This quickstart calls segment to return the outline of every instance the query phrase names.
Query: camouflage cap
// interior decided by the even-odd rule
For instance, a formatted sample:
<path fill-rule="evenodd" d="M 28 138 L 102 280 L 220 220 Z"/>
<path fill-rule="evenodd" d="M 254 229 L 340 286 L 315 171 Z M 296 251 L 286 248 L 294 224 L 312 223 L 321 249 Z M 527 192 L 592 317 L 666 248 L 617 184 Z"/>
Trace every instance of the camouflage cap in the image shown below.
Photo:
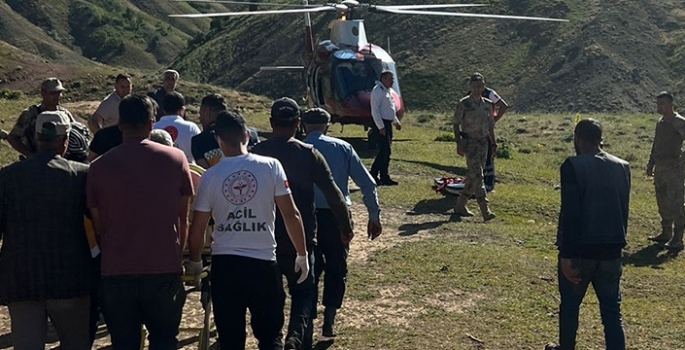
<path fill-rule="evenodd" d="M 484 82 L 484 76 L 480 73 L 477 72 L 470 76 L 470 82 Z"/>
<path fill-rule="evenodd" d="M 58 79 L 53 77 L 49 78 L 42 82 L 41 86 L 41 90 L 43 90 L 49 92 L 63 91 L 66 90 L 63 86 L 62 82 Z"/>

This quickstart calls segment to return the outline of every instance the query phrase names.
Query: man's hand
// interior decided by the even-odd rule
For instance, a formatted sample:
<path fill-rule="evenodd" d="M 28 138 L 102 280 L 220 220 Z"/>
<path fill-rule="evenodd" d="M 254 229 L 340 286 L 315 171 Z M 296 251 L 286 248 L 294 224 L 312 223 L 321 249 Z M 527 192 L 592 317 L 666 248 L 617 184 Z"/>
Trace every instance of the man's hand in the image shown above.
<path fill-rule="evenodd" d="M 396 124 L 395 125 L 396 130 L 400 131 L 402 129 L 402 125 L 398 123 Z"/>
<path fill-rule="evenodd" d="M 386 132 L 385 128 L 381 128 L 383 129 L 379 129 L 379 134 L 382 136 L 386 136 Z"/>
<path fill-rule="evenodd" d="M 648 165 L 647 166 L 646 171 L 646 175 L 649 177 L 653 177 L 654 175 L 654 165 L 650 165 L 652 164 Z"/>
<path fill-rule="evenodd" d="M 458 141 L 457 146 L 457 154 L 460 156 L 464 156 L 464 152 L 463 148 L 460 141 L 459 143 Z"/>
<path fill-rule="evenodd" d="M 379 237 L 382 233 L 382 225 L 381 225 L 380 221 L 369 221 L 367 225 L 367 233 L 368 237 L 370 240 L 374 240 Z"/>
<path fill-rule="evenodd" d="M 581 282 L 580 274 L 578 270 L 573 267 L 573 264 L 571 259 L 564 258 L 560 258 L 561 262 L 561 266 L 562 272 L 566 278 L 573 284 L 577 284 Z"/>
<path fill-rule="evenodd" d="M 354 232 L 350 232 L 348 233 L 341 233 L 341 238 L 342 242 L 346 245 L 350 245 L 349 244 L 354 237 Z"/>
<path fill-rule="evenodd" d="M 497 150 L 498 146 L 495 142 L 492 146 L 492 158 L 496 158 L 497 156 Z"/>
<path fill-rule="evenodd" d="M 301 272 L 300 278 L 297 281 L 298 284 L 300 284 L 306 280 L 308 278 L 309 274 L 309 269 L 310 269 L 308 260 L 306 255 L 300 255 L 298 254 L 295 260 L 295 264 L 294 271 L 295 273 L 300 272 Z"/>
<path fill-rule="evenodd" d="M 193 284 L 196 285 L 198 284 L 200 277 L 201 274 L 203 270 L 203 265 L 201 261 L 197 261 L 197 262 L 188 260 L 190 261 L 185 262 L 184 266 L 186 275 L 192 275 L 193 277 Z"/>

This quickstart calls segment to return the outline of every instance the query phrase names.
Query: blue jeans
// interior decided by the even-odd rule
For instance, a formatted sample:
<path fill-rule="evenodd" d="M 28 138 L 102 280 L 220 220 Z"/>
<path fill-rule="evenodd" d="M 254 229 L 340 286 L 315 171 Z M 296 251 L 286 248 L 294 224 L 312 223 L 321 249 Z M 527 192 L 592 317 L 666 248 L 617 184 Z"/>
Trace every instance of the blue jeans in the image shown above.
<path fill-rule="evenodd" d="M 141 328 L 144 323 L 149 333 L 148 337 L 150 350 L 176 350 L 181 317 L 186 296 L 180 275 L 172 274 L 152 274 L 143 275 L 103 276 L 101 280 L 101 307 L 111 337 L 114 350 L 122 350 L 139 349 L 141 341 Z"/>
<path fill-rule="evenodd" d="M 561 350 L 575 350 L 580 305 L 591 282 L 599 302 L 602 321 L 604 327 L 606 350 L 626 350 L 625 339 L 620 308 L 621 302 L 621 296 L 620 281 L 622 273 L 622 259 L 606 260 L 573 259 L 573 265 L 580 273 L 581 282 L 577 285 L 572 283 L 562 274 L 560 261 L 558 267 L 558 279 L 561 298 L 559 321 L 559 344 Z"/>

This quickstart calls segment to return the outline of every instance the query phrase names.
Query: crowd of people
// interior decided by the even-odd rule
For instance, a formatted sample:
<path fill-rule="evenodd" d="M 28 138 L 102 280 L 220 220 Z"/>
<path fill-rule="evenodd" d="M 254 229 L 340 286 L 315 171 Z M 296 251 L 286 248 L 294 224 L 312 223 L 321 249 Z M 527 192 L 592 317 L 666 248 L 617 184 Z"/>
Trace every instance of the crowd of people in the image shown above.
<path fill-rule="evenodd" d="M 91 349 L 101 312 L 115 349 L 138 349 L 141 343 L 141 327 L 146 327 L 151 349 L 176 349 L 186 292 L 182 278 L 184 274 L 197 282 L 209 264 L 213 313 L 222 349 L 245 349 L 246 340 L 246 314 L 249 309 L 252 329 L 261 349 L 312 349 L 318 301 L 324 306 L 322 336 L 335 337 L 336 314 L 343 304 L 347 281 L 347 259 L 354 232 L 351 216 L 349 178 L 359 186 L 368 215 L 367 237 L 374 240 L 383 233 L 377 187 L 398 185 L 388 174 L 393 127 L 401 131 L 392 96 L 393 73 L 384 71 L 370 99 L 379 152 L 369 173 L 350 143 L 327 135 L 332 116 L 320 107 L 302 111 L 295 101 L 286 97 L 276 100 L 269 111 L 273 138 L 263 141 L 240 113 L 230 109 L 222 95 L 209 93 L 200 103 L 200 127 L 185 118 L 185 99 L 176 90 L 179 74 L 171 69 L 163 73 L 163 87 L 148 95 L 131 94 L 133 79 L 122 73 L 115 78 L 114 91 L 105 98 L 84 126 L 59 104 L 64 87 L 57 78 L 48 78 L 40 85 L 41 103 L 25 109 L 6 139 L 20 155 L 20 160 L 0 170 L 0 303 L 9 307 L 15 349 L 43 349 L 49 317 L 64 349 Z M 575 156 L 567 158 L 561 167 L 561 207 L 557 237 L 559 253 L 558 278 L 560 295 L 559 345 L 547 345 L 547 349 L 574 349 L 580 304 L 591 282 L 599 301 L 607 349 L 626 349 L 621 313 L 622 250 L 626 243 L 631 177 L 629 163 L 602 150 L 602 125 L 594 119 L 578 121 L 574 131 Z M 483 75 L 476 73 L 470 77 L 469 94 L 458 102 L 453 121 L 457 152 L 466 158 L 467 180 L 454 209 L 458 216 L 474 216 L 465 205 L 474 196 L 485 222 L 496 218 L 489 208 L 487 193 L 494 188 L 495 124 L 509 107 L 495 91 L 486 87 Z M 685 119 L 674 111 L 672 94 L 664 92 L 657 96 L 659 119 L 646 173 L 654 178 L 663 231 L 649 239 L 681 251 L 685 229 L 683 143 L 685 139 Z M 285 279 L 290 297 L 290 318 L 284 333 Z M 306 132 L 304 141 L 294 138 L 302 123 Z M 323 297 L 317 294 L 323 280 Z"/>
<path fill-rule="evenodd" d="M 271 111 L 272 139 L 262 141 L 241 114 L 230 109 L 222 95 L 210 94 L 201 99 L 200 127 L 185 118 L 185 100 L 175 89 L 179 73 L 169 70 L 163 74 L 164 86 L 151 95 L 131 95 L 133 79 L 124 73 L 115 78 L 114 91 L 104 99 L 84 126 L 59 104 L 64 87 L 57 78 L 46 79 L 40 87 L 42 102 L 23 112 L 7 139 L 21 155 L 20 160 L 0 170 L 0 303 L 8 306 L 12 323 L 12 343 L 17 350 L 43 348 L 49 317 L 64 349 L 91 349 L 101 312 L 115 349 L 138 349 L 143 325 L 147 330 L 151 349 L 176 349 L 186 292 L 182 279 L 183 274 L 197 281 L 209 263 L 211 267 L 210 287 L 214 318 L 220 343 L 223 349 L 244 349 L 246 341 L 246 311 L 250 309 L 252 329 L 261 349 L 312 349 L 319 285 L 323 281 L 324 326 L 321 332 L 324 337 L 336 337 L 335 319 L 346 292 L 348 246 L 354 235 L 350 211 L 349 177 L 360 187 L 368 213 L 367 235 L 375 240 L 382 232 L 376 183 L 350 144 L 326 135 L 331 115 L 318 107 L 302 112 L 296 101 L 285 97 L 274 102 Z M 290 319 L 283 333 L 285 300 L 283 276 L 291 296 Z M 307 133 L 306 143 L 293 138 L 303 122 Z M 209 242 L 205 242 L 207 228 L 213 231 Z"/>

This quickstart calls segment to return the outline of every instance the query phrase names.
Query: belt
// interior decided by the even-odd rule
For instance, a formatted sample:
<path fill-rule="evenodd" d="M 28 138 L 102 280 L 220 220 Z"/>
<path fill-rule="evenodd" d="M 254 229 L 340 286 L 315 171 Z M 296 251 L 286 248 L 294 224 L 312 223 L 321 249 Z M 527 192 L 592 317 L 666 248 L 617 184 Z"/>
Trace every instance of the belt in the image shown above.
<path fill-rule="evenodd" d="M 477 137 L 472 137 L 468 135 L 469 134 L 463 132 L 459 132 L 461 138 L 466 139 L 478 140 L 487 139 L 488 137 L 489 136 Z"/>

